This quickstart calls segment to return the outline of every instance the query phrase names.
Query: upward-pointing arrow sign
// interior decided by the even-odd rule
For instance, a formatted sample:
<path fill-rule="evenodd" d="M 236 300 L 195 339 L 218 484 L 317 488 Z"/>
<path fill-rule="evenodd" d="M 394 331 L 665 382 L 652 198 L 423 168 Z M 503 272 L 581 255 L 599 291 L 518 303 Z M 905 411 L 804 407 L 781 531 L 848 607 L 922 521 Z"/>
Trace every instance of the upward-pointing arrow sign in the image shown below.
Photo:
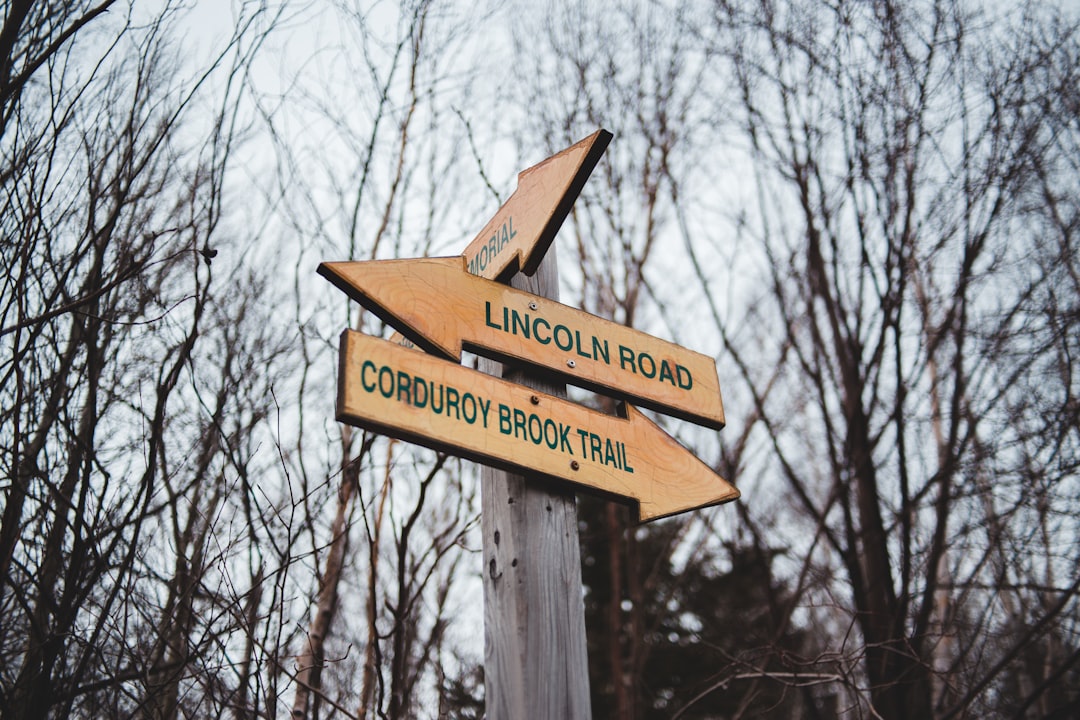
<path fill-rule="evenodd" d="M 584 185 L 612 138 L 611 132 L 600 129 L 588 137 L 518 174 L 518 187 L 487 224 L 466 248 L 462 255 L 469 273 L 486 279 L 507 281 L 510 276 L 519 271 L 532 275 L 543 258 Z M 410 344 L 401 333 L 394 333 L 390 340 L 399 344 Z"/>
<path fill-rule="evenodd" d="M 318 272 L 424 349 L 460 362 L 463 347 L 503 360 L 512 360 L 555 371 L 571 383 L 626 398 L 653 409 L 718 429 L 724 426 L 724 415 L 715 361 L 710 357 L 589 313 L 467 273 L 463 257 L 323 263 Z"/>
<path fill-rule="evenodd" d="M 503 279 L 519 269 L 529 276 L 534 273 L 589 176 L 612 138 L 611 132 L 600 129 L 580 142 L 519 173 L 517 189 L 463 252 L 470 273 L 489 279 Z"/>

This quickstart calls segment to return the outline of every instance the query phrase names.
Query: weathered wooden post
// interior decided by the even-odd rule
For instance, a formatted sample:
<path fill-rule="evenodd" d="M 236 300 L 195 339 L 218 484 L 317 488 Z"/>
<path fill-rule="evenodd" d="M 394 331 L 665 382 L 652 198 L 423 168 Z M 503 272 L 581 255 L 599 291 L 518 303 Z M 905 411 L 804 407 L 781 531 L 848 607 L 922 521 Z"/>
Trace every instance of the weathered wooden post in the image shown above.
<path fill-rule="evenodd" d="M 511 720 L 522 718 L 539 720 L 590 719 L 591 711 L 575 493 L 567 486 L 557 487 L 540 477 L 513 473 L 484 466 L 481 471 L 482 487 L 483 578 L 485 611 L 485 679 L 487 720 Z M 559 288 L 556 253 L 552 247 L 534 276 L 514 275 L 511 286 L 557 301 Z M 565 396 L 565 384 L 548 381 L 519 368 L 504 374 L 502 363 L 485 360 L 480 369 L 555 396 Z"/>

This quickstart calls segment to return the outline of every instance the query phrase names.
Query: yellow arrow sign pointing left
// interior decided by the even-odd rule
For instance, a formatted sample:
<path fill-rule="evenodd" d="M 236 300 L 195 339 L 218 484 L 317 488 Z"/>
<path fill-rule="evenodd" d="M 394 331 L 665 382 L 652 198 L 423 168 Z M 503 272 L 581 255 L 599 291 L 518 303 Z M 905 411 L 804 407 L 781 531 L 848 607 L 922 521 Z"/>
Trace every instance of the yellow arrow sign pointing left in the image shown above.
<path fill-rule="evenodd" d="M 515 472 L 535 473 L 636 502 L 641 522 L 737 499 L 739 492 L 654 423 L 630 406 L 623 406 L 624 417 L 615 417 L 422 353 L 418 353 L 384 340 L 346 329 L 341 338 L 337 420 Z"/>
<path fill-rule="evenodd" d="M 712 358 L 577 309 L 467 273 L 463 257 L 323 263 L 318 272 L 426 350 L 460 361 L 463 346 L 496 359 L 517 361 L 553 371 L 576 385 L 626 398 L 647 407 L 717 429 L 724 426 L 724 414 L 715 362 Z"/>

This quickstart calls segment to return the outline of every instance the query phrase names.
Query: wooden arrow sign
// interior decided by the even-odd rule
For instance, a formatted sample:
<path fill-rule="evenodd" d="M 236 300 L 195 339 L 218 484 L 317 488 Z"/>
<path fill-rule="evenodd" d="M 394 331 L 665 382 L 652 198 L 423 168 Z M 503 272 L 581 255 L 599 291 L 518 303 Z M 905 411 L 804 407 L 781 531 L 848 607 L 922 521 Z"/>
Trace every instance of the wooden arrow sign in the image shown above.
<path fill-rule="evenodd" d="M 503 361 L 516 361 L 551 370 L 574 384 L 626 398 L 652 409 L 718 429 L 724 426 L 724 412 L 714 359 L 577 309 L 467 273 L 465 258 L 451 258 L 323 263 L 318 272 L 426 351 L 459 361 L 463 347 Z"/>
<path fill-rule="evenodd" d="M 518 187 L 464 251 L 463 255 L 469 272 L 483 278 L 505 280 L 519 270 L 531 276 L 543 258 L 581 190 L 612 138 L 611 132 L 601 129 L 572 146 L 519 173 Z M 410 348 L 413 341 L 395 332 L 390 340 Z"/>
<path fill-rule="evenodd" d="M 470 273 L 490 279 L 502 279 L 519 270 L 532 275 L 550 245 L 586 181 L 612 138 L 611 132 L 601 129 L 574 145 L 519 173 L 517 188 L 465 250 L 464 255 Z"/>
<path fill-rule="evenodd" d="M 623 406 L 623 417 L 615 417 L 410 349 L 347 329 L 342 333 L 339 361 L 337 420 L 515 472 L 537 473 L 637 503 L 641 522 L 736 499 L 740 493 L 655 424 L 627 404 Z"/>

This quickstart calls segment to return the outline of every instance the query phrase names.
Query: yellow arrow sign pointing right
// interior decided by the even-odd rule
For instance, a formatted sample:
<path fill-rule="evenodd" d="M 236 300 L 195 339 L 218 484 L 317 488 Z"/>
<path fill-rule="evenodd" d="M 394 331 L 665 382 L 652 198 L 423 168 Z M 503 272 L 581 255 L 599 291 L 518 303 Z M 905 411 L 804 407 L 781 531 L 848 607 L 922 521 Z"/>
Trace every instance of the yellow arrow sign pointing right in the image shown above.
<path fill-rule="evenodd" d="M 422 353 L 415 352 L 384 340 L 348 330 L 341 337 L 337 420 L 446 452 L 518 472 L 535 473 L 636 502 L 640 521 L 646 521 L 736 499 L 740 492 L 634 408 L 624 405 L 624 417 L 615 417 Z"/>

